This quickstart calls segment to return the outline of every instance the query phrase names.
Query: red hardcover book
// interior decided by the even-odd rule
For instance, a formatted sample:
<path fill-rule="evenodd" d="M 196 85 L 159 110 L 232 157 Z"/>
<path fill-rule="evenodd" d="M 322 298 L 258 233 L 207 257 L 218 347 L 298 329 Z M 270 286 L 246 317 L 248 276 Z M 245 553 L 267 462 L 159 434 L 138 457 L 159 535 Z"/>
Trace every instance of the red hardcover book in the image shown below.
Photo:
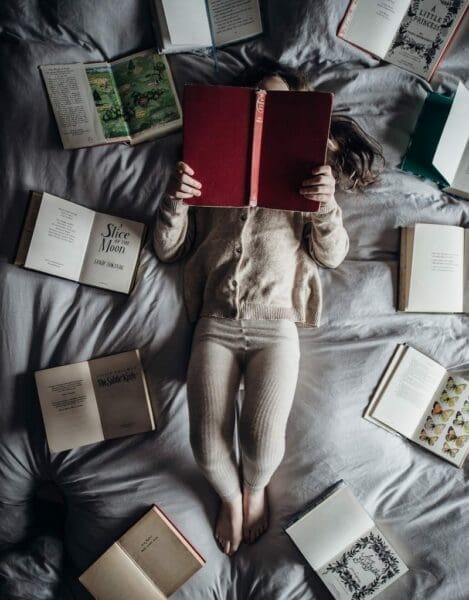
<path fill-rule="evenodd" d="M 308 200 L 298 193 L 302 181 L 310 176 L 312 167 L 325 164 L 332 107 L 333 94 L 320 92 L 302 92 L 266 91 L 240 87 L 189 85 L 184 89 L 184 145 L 183 160 L 195 170 L 195 178 L 202 183 L 202 196 L 192 198 L 188 201 L 191 205 L 229 207 L 258 206 L 283 210 L 314 211 L 318 209 L 319 203 Z"/>

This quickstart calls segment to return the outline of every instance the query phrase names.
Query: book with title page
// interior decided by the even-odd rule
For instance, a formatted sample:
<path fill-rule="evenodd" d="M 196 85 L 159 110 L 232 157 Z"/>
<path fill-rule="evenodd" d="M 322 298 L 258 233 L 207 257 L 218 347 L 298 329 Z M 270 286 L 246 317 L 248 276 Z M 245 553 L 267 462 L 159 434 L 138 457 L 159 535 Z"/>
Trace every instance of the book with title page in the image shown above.
<path fill-rule="evenodd" d="M 322 495 L 292 520 L 285 531 L 323 582 L 336 600 L 370 600 L 405 574 L 408 568 L 345 483 L 340 481 Z"/>

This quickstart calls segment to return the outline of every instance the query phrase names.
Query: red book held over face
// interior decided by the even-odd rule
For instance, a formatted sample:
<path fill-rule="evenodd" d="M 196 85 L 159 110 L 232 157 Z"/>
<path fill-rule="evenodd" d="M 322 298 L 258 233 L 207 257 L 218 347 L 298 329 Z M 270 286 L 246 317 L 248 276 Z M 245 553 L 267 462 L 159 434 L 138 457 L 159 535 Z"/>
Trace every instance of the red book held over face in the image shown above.
<path fill-rule="evenodd" d="M 320 203 L 304 198 L 299 192 L 302 181 L 308 178 L 313 167 L 325 164 L 333 97 L 331 93 L 301 91 L 268 91 L 242 87 L 187 85 L 184 90 L 184 144 L 183 159 L 195 172 L 194 177 L 202 183 L 201 196 L 190 198 L 188 204 L 202 206 L 233 207 L 256 206 L 275 209 L 302 211 L 317 211 Z"/>

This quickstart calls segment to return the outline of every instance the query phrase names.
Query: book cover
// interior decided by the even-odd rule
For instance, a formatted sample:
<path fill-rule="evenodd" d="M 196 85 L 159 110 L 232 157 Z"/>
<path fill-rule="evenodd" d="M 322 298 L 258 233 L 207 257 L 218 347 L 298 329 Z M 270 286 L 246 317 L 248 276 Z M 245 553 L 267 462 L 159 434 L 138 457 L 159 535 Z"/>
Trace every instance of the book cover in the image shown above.
<path fill-rule="evenodd" d="M 284 210 L 313 211 L 319 209 L 319 203 L 307 200 L 299 194 L 300 183 L 310 174 L 312 167 L 325 164 L 332 107 L 332 94 L 317 92 L 291 92 L 258 90 L 225 86 L 199 86 L 191 85 L 184 88 L 184 161 L 194 169 L 196 178 L 202 183 L 202 196 L 190 200 L 191 205 L 232 207 L 255 206 Z"/>

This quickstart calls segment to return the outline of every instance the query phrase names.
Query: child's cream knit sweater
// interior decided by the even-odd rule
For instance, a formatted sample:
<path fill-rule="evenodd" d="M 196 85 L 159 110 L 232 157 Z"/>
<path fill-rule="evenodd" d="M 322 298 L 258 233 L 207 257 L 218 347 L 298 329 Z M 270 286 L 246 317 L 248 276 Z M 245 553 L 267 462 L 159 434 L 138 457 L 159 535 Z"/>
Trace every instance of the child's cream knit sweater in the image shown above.
<path fill-rule="evenodd" d="M 315 326 L 319 324 L 322 306 L 322 289 L 317 265 L 334 268 L 341 264 L 347 253 L 350 242 L 343 226 L 341 208 L 335 204 L 329 212 L 305 213 L 258 208 L 242 208 L 238 209 L 189 207 L 181 201 L 165 197 L 159 207 L 153 237 L 155 252 L 162 262 L 172 262 L 184 256 L 188 256 L 184 269 L 184 298 L 190 320 L 194 321 L 203 316 L 237 319 L 289 319 L 303 326 Z"/>

